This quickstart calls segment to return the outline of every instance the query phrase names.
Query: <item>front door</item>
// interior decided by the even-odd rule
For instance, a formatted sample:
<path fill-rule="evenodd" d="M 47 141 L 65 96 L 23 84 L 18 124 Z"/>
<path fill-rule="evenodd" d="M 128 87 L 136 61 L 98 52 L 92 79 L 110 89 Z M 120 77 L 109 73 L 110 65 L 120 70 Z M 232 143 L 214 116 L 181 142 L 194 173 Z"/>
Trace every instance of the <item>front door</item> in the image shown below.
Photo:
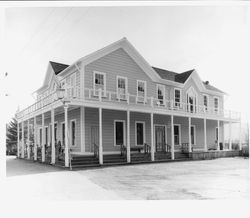
<path fill-rule="evenodd" d="M 97 126 L 91 126 L 91 149 L 90 149 L 92 153 L 94 150 L 94 144 L 98 145 L 99 147 L 99 127 Z"/>
<path fill-rule="evenodd" d="M 156 152 L 165 151 L 165 145 L 166 147 L 165 143 L 166 141 L 165 139 L 166 135 L 165 137 L 165 126 L 155 126 L 155 138 Z"/>

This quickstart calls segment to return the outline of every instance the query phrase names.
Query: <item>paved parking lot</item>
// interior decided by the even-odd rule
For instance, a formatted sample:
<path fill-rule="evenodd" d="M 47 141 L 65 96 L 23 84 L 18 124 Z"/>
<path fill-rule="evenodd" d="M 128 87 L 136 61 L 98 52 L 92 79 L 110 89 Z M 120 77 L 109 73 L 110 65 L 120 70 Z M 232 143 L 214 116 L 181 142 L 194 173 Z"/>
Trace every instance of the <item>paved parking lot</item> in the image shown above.
<path fill-rule="evenodd" d="M 237 158 L 224 158 L 212 160 L 164 163 L 111 167 L 85 170 L 75 171 L 67 171 L 45 165 L 12 158 L 7 158 L 6 185 L 13 188 L 9 190 L 19 194 L 15 196 L 25 196 L 28 198 L 36 198 L 50 200 L 89 200 L 102 199 L 100 200 L 117 199 L 250 199 L 249 159 Z"/>

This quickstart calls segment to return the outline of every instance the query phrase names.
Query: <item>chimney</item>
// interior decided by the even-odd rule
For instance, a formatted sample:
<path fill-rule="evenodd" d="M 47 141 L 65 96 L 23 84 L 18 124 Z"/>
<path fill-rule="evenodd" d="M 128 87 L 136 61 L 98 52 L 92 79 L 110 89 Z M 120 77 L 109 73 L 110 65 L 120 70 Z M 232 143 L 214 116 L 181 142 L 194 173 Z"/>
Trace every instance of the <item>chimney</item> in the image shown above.
<path fill-rule="evenodd" d="M 205 84 L 208 85 L 209 83 L 209 81 L 205 81 Z"/>

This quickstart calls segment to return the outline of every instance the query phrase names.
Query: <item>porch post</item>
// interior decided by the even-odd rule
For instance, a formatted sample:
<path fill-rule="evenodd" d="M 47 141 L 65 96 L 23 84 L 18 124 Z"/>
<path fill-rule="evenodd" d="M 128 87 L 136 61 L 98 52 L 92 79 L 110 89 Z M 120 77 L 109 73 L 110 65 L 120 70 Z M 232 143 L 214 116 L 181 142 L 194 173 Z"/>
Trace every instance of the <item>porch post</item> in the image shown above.
<path fill-rule="evenodd" d="M 55 164 L 55 134 L 54 119 L 54 108 L 52 108 L 51 113 L 51 121 L 52 135 L 51 139 L 52 137 L 51 147 L 52 145 L 51 150 L 51 159 L 52 157 L 51 162 L 51 164 Z"/>
<path fill-rule="evenodd" d="M 188 117 L 188 140 L 189 138 L 188 151 L 191 152 L 192 152 L 191 139 L 191 117 Z"/>
<path fill-rule="evenodd" d="M 171 117 L 171 159 L 174 160 L 175 159 L 174 146 L 174 119 L 172 118 L 174 118 L 172 114 Z"/>
<path fill-rule="evenodd" d="M 19 123 L 17 120 L 17 156 L 19 159 L 20 153 L 19 154 L 20 143 L 20 135 L 19 130 L 20 132 L 19 127 Z"/>
<path fill-rule="evenodd" d="M 150 114 L 151 120 L 151 161 L 154 161 L 155 159 L 154 154 L 155 150 L 154 145 L 154 132 L 153 117 L 153 113 Z"/>
<path fill-rule="evenodd" d="M 27 125 L 27 159 L 30 159 L 30 129 L 29 127 L 30 123 L 28 118 Z"/>
<path fill-rule="evenodd" d="M 37 129 L 36 116 L 34 118 L 34 129 L 33 127 L 34 133 L 34 159 L 36 162 L 37 158 Z"/>
<path fill-rule="evenodd" d="M 221 121 L 217 120 L 218 134 L 217 148 L 217 150 L 220 150 L 219 144 L 220 138 L 220 122 Z"/>
<path fill-rule="evenodd" d="M 21 157 L 24 158 L 24 121 L 22 121 L 22 150 Z"/>
<path fill-rule="evenodd" d="M 207 129 L 206 126 L 207 128 L 206 122 L 206 118 L 204 118 L 204 150 L 207 151 Z"/>
<path fill-rule="evenodd" d="M 42 162 L 45 162 L 45 126 L 44 124 L 45 120 L 44 122 L 45 117 L 44 119 L 44 113 L 42 113 L 42 153 L 41 151 L 42 155 Z"/>
<path fill-rule="evenodd" d="M 68 105 L 65 105 L 64 108 L 65 125 L 65 146 L 64 150 L 65 156 L 65 167 L 69 167 L 69 148 L 68 133 Z"/>
<path fill-rule="evenodd" d="M 231 127 L 232 123 L 230 121 L 229 123 L 229 150 L 232 150 L 232 142 L 231 131 Z"/>
<path fill-rule="evenodd" d="M 130 149 L 130 112 L 131 111 L 127 110 L 127 162 L 129 163 L 131 162 Z"/>
<path fill-rule="evenodd" d="M 103 144 L 102 139 L 102 108 L 99 108 L 99 164 L 102 165 L 103 163 L 103 146 L 102 142 Z"/>

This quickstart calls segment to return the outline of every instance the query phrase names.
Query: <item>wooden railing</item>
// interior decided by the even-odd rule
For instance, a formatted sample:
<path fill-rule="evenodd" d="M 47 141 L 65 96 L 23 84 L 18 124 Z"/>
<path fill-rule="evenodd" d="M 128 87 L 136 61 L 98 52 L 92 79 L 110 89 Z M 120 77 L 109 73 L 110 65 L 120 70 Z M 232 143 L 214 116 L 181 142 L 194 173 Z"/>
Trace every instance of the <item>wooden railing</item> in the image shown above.
<path fill-rule="evenodd" d="M 210 107 L 206 107 L 202 105 L 193 105 L 181 102 L 179 103 L 172 101 L 174 100 L 169 100 L 165 99 L 161 100 L 151 97 L 140 97 L 127 93 L 125 94 L 123 98 L 120 98 L 117 92 L 107 91 L 101 90 L 97 90 L 85 88 L 84 93 L 84 99 L 102 102 L 118 103 L 134 105 L 141 105 L 147 107 L 155 108 L 165 110 L 169 110 L 179 112 L 183 112 L 193 114 L 210 115 L 234 119 L 240 119 L 240 113 L 233 111 Z"/>
<path fill-rule="evenodd" d="M 162 99 L 161 100 L 156 98 L 146 96 L 142 97 L 128 93 L 122 94 L 122 95 L 116 92 L 108 91 L 85 88 L 82 94 L 79 87 L 75 87 L 67 86 L 64 90 L 63 96 L 58 95 L 58 90 L 52 93 L 46 97 L 38 101 L 32 105 L 27 108 L 16 114 L 17 119 L 21 118 L 29 114 L 45 107 L 60 99 L 66 101 L 72 101 L 76 100 L 81 101 L 89 100 L 98 102 L 102 102 L 117 103 L 126 105 L 135 105 L 152 108 L 178 112 L 183 113 L 195 114 L 204 115 L 210 115 L 220 117 L 235 119 L 240 119 L 240 113 L 228 110 L 220 109 L 221 108 L 206 107 L 202 105 L 191 105 L 183 102 L 177 103 L 172 100 Z"/>
<path fill-rule="evenodd" d="M 181 149 L 182 153 L 189 153 L 189 143 L 182 143 L 181 145 Z M 191 145 L 191 150 L 193 153 L 193 145 Z"/>
<path fill-rule="evenodd" d="M 127 149 L 125 145 L 123 144 L 120 145 L 120 150 L 121 156 L 126 156 L 127 152 Z"/>
<path fill-rule="evenodd" d="M 151 146 L 146 143 L 144 143 L 144 152 L 145 154 L 149 154 L 151 151 Z"/>

